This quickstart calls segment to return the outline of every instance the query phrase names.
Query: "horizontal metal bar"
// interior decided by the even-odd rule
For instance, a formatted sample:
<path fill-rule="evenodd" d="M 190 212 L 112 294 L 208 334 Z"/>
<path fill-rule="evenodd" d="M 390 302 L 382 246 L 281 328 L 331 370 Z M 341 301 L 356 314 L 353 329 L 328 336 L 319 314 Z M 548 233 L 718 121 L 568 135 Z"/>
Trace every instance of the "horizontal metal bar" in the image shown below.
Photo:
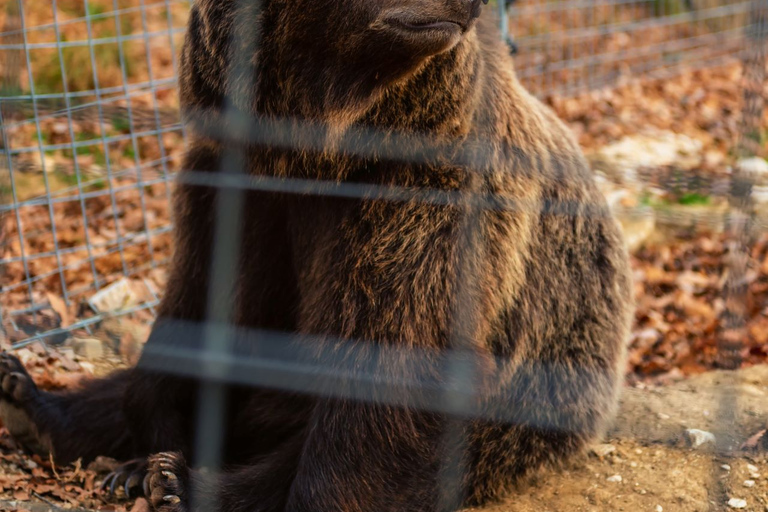
<path fill-rule="evenodd" d="M 661 61 L 664 55 L 674 52 L 682 53 L 697 47 L 706 42 L 715 42 L 719 44 L 717 50 L 707 48 L 708 52 L 716 51 L 732 51 L 739 47 L 745 47 L 747 42 L 743 35 L 743 28 L 713 33 L 671 42 L 667 41 L 616 52 L 590 55 L 573 59 L 565 59 L 558 61 L 528 66 L 521 66 L 518 76 L 522 79 L 542 74 L 560 71 L 582 69 L 596 65 L 606 65 L 614 62 L 627 64 L 631 66 L 631 60 L 655 55 Z M 732 50 L 721 46 L 725 43 L 733 43 Z"/>
<path fill-rule="evenodd" d="M 7 37 L 35 31 L 50 30 L 56 27 L 64 27 L 69 25 L 91 21 L 97 21 L 127 14 L 144 12 L 147 10 L 163 8 L 174 5 L 189 5 L 189 0 L 161 0 L 163 1 L 152 3 L 147 3 L 142 6 L 128 7 L 101 13 L 90 14 L 86 16 L 78 17 L 65 20 L 61 20 L 56 23 L 49 23 L 29 26 L 19 29 L 0 31 L 0 37 Z"/>
<path fill-rule="evenodd" d="M 175 87 L 177 84 L 177 77 L 153 80 L 130 83 L 123 85 L 77 91 L 50 93 L 21 94 L 9 96 L 0 96 L 0 104 L 21 101 L 29 102 L 47 99 L 58 99 L 62 100 L 66 98 L 73 99 L 103 95 L 118 94 L 123 94 L 122 99 L 126 91 L 131 92 L 139 90 L 146 92 L 151 92 L 158 87 L 168 85 Z"/>
<path fill-rule="evenodd" d="M 73 48 L 86 48 L 92 46 L 98 46 L 110 44 L 119 44 L 127 42 L 137 41 L 153 43 L 153 39 L 162 37 L 164 39 L 172 35 L 182 35 L 186 32 L 186 28 L 176 28 L 150 32 L 99 38 L 95 38 L 91 40 L 63 41 L 44 43 L 38 43 L 0 44 L 0 51 L 6 51 L 11 50 L 18 51 L 22 50 L 24 51 L 46 49 Z"/>
<path fill-rule="evenodd" d="M 560 31 L 551 31 L 543 34 L 517 37 L 515 42 L 522 47 L 534 47 L 548 44 L 552 44 L 553 40 L 572 43 L 582 39 L 593 38 L 616 32 L 631 32 L 650 29 L 666 28 L 671 26 L 691 22 L 691 13 L 682 14 L 673 14 L 636 21 L 620 22 L 607 26 L 574 28 Z M 749 13 L 752 4 L 750 0 L 733 5 L 703 9 L 696 11 L 696 22 L 723 17 L 723 16 Z"/>
<path fill-rule="evenodd" d="M 0 155 L 7 153 L 11 155 L 15 155 L 70 149 L 77 149 L 95 146 L 103 146 L 105 140 L 97 135 L 93 139 L 82 141 L 73 141 L 65 143 L 53 144 L 41 144 L 34 146 L 15 148 L 5 151 L 0 151 Z M 135 138 L 151 136 L 168 133 L 177 132 L 181 131 L 181 125 L 177 124 L 169 127 L 164 127 L 153 129 L 118 135 L 112 135 L 106 138 L 106 143 L 130 141 Z"/>

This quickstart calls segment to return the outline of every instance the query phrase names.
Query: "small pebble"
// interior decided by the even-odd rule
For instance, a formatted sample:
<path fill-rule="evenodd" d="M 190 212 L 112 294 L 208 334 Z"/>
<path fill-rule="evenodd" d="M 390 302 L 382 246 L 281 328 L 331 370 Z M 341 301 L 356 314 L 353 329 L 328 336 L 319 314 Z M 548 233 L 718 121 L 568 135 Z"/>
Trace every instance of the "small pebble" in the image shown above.
<path fill-rule="evenodd" d="M 729 471 L 731 470 L 731 466 L 727 464 L 722 464 L 721 467 L 724 470 Z"/>
<path fill-rule="evenodd" d="M 758 473 L 752 473 L 751 471 L 750 476 L 751 479 L 756 479 L 760 478 L 760 474 Z"/>
<path fill-rule="evenodd" d="M 622 478 L 620 475 L 616 474 L 606 479 L 608 482 L 612 482 L 617 483 L 622 482 Z"/>
<path fill-rule="evenodd" d="M 746 500 L 737 498 L 730 498 L 727 504 L 731 508 L 738 509 L 742 509 L 747 507 L 747 503 Z"/>
<path fill-rule="evenodd" d="M 592 450 L 597 456 L 602 458 L 612 453 L 616 452 L 616 446 L 609 444 L 600 444 L 593 447 Z"/>
<path fill-rule="evenodd" d="M 712 433 L 705 431 L 697 429 L 688 429 L 684 431 L 689 444 L 692 448 L 696 448 L 708 443 L 715 444 L 715 437 Z"/>
<path fill-rule="evenodd" d="M 744 487 L 746 487 L 750 488 L 755 486 L 755 481 L 753 480 L 745 480 L 743 483 Z"/>
<path fill-rule="evenodd" d="M 663 512 L 663 507 L 661 505 L 657 505 L 655 508 L 655 512 Z"/>
<path fill-rule="evenodd" d="M 759 470 L 756 466 L 751 464 L 747 464 L 747 468 L 750 473 L 757 473 Z"/>
<path fill-rule="evenodd" d="M 659 413 L 657 414 L 659 419 L 666 420 L 670 419 L 670 416 L 666 414 L 662 413 Z"/>
<path fill-rule="evenodd" d="M 634 468 L 636 468 L 638 466 L 637 462 L 633 461 L 631 463 L 630 461 L 630 466 Z"/>

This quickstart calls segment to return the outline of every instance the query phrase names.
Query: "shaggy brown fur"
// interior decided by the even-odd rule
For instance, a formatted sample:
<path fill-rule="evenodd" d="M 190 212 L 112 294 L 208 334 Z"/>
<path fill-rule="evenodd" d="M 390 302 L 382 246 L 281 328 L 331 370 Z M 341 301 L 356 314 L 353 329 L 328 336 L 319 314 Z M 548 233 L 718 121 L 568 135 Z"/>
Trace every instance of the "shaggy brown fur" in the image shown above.
<path fill-rule="evenodd" d="M 3 391 L 0 414 L 13 433 L 33 450 L 51 451 L 60 462 L 103 455 L 137 459 L 111 480 L 132 489 L 142 483 L 155 511 L 189 511 L 192 489 L 218 504 L 196 507 L 203 511 L 444 511 L 497 498 L 529 471 L 571 455 L 594 439 L 612 413 L 619 390 L 631 312 L 629 271 L 617 225 L 607 213 L 580 151 L 565 127 L 517 83 L 508 51 L 477 0 L 351 0 L 264 0 L 259 4 L 234 0 L 198 0 L 193 6 L 182 62 L 181 95 L 192 137 L 175 202 L 176 251 L 160 315 L 139 367 L 71 394 L 39 393 L 16 360 L 6 355 L 0 364 Z M 256 331 L 256 339 L 234 336 L 237 354 L 282 357 L 293 363 L 325 365 L 326 375 L 270 381 L 269 364 L 245 376 L 261 386 L 228 386 L 223 470 L 213 484 L 187 469 L 186 459 L 195 460 L 195 433 L 199 381 L 158 370 L 161 352 L 201 347 L 202 336 L 181 326 L 215 316 L 218 305 L 235 325 Z M 231 190 L 202 186 L 200 180 L 222 181 L 237 163 L 244 163 L 251 188 L 243 193 L 238 267 L 233 282 L 209 284 L 214 251 L 224 243 L 214 235 L 217 208 L 238 203 Z M 296 183 L 323 185 L 324 195 L 289 190 Z M 270 334 L 301 334 L 298 339 L 267 344 Z M 193 374 L 193 366 L 175 363 L 166 367 Z M 440 394 L 458 386 L 463 394 Z M 242 115 L 257 122 L 243 125 Z"/>

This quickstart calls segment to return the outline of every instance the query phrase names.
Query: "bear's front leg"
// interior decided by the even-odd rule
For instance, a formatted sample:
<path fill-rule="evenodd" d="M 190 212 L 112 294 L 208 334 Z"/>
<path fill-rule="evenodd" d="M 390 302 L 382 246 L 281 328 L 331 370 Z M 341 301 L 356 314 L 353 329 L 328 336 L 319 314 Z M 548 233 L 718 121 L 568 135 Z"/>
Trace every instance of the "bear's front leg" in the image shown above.
<path fill-rule="evenodd" d="M 41 408 L 43 404 L 42 395 L 22 364 L 15 356 L 3 352 L 0 356 L 0 418 L 13 437 L 27 449 L 44 457 L 48 456 L 52 449 L 50 437 L 41 434 L 34 419 L 37 410 Z"/>
<path fill-rule="evenodd" d="M 56 392 L 40 391 L 17 357 L 4 352 L 0 356 L 0 418 L 13 437 L 29 450 L 45 458 L 52 454 L 57 464 L 67 464 L 81 458 L 84 464 L 101 455 L 121 460 L 132 458 L 131 437 L 122 409 L 123 396 L 131 371 L 118 372 L 106 378 L 89 380 L 79 390 Z"/>

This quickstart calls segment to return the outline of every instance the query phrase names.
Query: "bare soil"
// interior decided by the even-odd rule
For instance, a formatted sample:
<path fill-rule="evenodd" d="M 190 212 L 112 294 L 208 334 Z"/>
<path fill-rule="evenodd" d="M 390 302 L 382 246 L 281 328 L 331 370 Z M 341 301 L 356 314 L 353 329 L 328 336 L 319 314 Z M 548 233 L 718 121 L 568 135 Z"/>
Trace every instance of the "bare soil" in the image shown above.
<path fill-rule="evenodd" d="M 681 512 L 735 510 L 727 505 L 730 499 L 745 499 L 747 511 L 768 511 L 768 459 L 761 440 L 754 448 L 741 448 L 744 442 L 765 427 L 768 416 L 768 366 L 757 366 L 736 371 L 712 371 L 668 386 L 655 388 L 625 388 L 616 424 L 606 434 L 604 442 L 562 469 L 543 472 L 503 502 L 485 508 L 488 512 L 653 511 L 677 511 Z M 31 493 L 28 500 L 18 500 L 19 493 L 7 490 L 0 494 L 0 510 L 56 510 L 51 503 L 71 509 L 73 502 L 66 503 L 49 494 Z M 705 430 L 715 435 L 716 443 L 692 448 L 686 440 L 685 431 L 690 428 Z M 89 502 L 88 509 L 111 510 L 131 510 L 135 503 L 124 500 L 102 499 Z M 8 464 L 6 449 L 0 462 L 0 476 L 4 479 L 22 475 L 28 469 L 22 464 Z M 98 484 L 102 472 L 90 484 Z"/>
<path fill-rule="evenodd" d="M 768 461 L 762 448 L 740 449 L 744 442 L 765 427 L 768 416 L 768 366 L 757 366 L 734 372 L 719 371 L 709 372 L 670 386 L 653 389 L 626 388 L 616 423 L 606 436 L 605 443 L 561 470 L 546 472 L 505 502 L 485 509 L 490 512 L 649 511 L 677 511 L 681 512 L 735 510 L 727 504 L 732 499 L 746 500 L 746 506 L 739 510 L 768 511 Z M 690 428 L 705 430 L 715 435 L 716 443 L 691 449 L 684 433 Z M 612 447 L 616 450 L 606 454 Z"/>

